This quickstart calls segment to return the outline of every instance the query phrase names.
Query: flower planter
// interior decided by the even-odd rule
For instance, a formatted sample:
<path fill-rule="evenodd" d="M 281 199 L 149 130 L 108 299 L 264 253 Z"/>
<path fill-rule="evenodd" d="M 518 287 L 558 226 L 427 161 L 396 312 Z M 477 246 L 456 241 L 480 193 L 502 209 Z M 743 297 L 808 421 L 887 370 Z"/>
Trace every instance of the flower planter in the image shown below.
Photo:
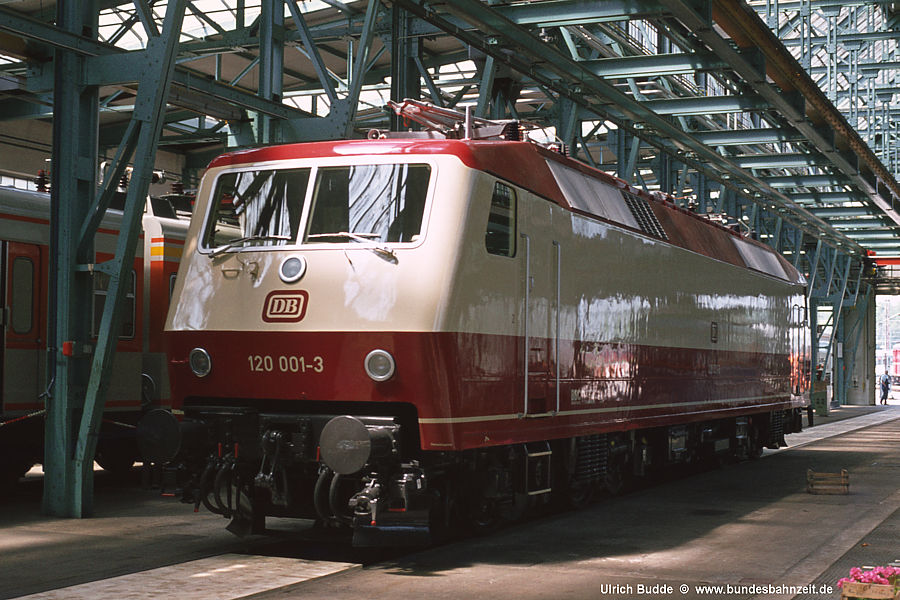
<path fill-rule="evenodd" d="M 872 600 L 900 600 L 900 591 L 894 592 L 894 586 L 887 584 L 878 584 L 851 582 L 846 582 L 842 584 L 841 592 L 842 590 L 841 600 L 859 600 L 863 599 Z"/>

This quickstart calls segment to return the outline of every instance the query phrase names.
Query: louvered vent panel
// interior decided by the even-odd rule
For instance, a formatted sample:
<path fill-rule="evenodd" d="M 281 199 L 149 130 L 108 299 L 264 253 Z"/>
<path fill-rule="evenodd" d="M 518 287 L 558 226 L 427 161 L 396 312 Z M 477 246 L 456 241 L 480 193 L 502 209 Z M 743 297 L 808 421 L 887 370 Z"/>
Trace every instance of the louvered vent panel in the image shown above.
<path fill-rule="evenodd" d="M 638 223 L 641 230 L 651 236 L 664 240 L 668 240 L 668 236 L 645 199 L 627 192 L 623 192 L 624 200 Z"/>
<path fill-rule="evenodd" d="M 577 455 L 575 471 L 573 480 L 579 483 L 588 484 L 599 484 L 607 471 L 609 452 L 608 438 L 606 434 L 596 434 L 592 435 L 579 437 L 577 441 Z"/>

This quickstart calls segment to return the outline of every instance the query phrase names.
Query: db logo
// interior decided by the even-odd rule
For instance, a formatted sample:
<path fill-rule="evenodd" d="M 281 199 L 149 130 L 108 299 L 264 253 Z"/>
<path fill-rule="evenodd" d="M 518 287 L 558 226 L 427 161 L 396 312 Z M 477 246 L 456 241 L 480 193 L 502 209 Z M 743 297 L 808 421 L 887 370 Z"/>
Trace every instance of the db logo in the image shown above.
<path fill-rule="evenodd" d="M 300 321 L 305 317 L 308 301 L 308 293 L 305 291 L 272 291 L 266 298 L 263 309 L 262 316 L 263 321 L 271 323 L 296 322 Z"/>

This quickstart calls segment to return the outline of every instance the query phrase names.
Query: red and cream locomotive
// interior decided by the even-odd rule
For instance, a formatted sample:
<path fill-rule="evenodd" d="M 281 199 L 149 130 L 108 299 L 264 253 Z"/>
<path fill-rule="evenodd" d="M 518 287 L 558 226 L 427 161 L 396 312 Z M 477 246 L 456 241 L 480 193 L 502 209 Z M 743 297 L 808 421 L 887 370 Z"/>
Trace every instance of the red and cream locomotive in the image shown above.
<path fill-rule="evenodd" d="M 445 119 L 444 131 L 372 135 L 376 139 L 284 145 L 229 153 L 214 160 L 202 180 L 166 326 L 173 399 L 184 410 L 184 421 L 155 413 L 142 424 L 149 454 L 160 462 L 179 455 L 193 475 L 189 490 L 196 502 L 231 519 L 234 532 L 260 530 L 267 515 L 308 517 L 351 526 L 357 543 L 387 542 L 438 524 L 489 523 L 555 498 L 582 504 L 596 488 L 618 489 L 626 478 L 669 465 L 722 455 L 755 456 L 801 426 L 800 409 L 808 403 L 808 343 L 805 331 L 805 280 L 799 272 L 770 248 L 540 145 L 517 140 L 521 130 L 514 122 L 503 127 L 408 101 L 395 109 L 431 125 Z"/>

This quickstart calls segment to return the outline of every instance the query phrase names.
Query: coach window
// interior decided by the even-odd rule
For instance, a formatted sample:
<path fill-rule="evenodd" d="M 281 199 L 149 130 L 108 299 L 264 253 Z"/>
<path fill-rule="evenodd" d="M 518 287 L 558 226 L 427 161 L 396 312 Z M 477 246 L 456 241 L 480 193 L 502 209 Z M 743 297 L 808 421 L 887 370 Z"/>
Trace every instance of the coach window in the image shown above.
<path fill-rule="evenodd" d="M 494 187 L 485 237 L 485 245 L 488 253 L 501 256 L 511 257 L 515 256 L 516 224 L 516 195 L 515 190 L 501 182 L 497 182 Z"/>
<path fill-rule="evenodd" d="M 125 303 L 122 309 L 122 323 L 119 336 L 120 339 L 131 339 L 135 337 L 135 272 L 132 270 L 126 289 Z M 94 286 L 92 336 L 98 337 L 106 297 L 109 284 L 109 277 L 106 273 L 95 272 L 93 278 Z"/>
<path fill-rule="evenodd" d="M 13 264 L 11 300 L 11 323 L 13 332 L 20 335 L 29 333 L 33 326 L 34 265 L 31 259 L 24 257 L 16 257 Z"/>

